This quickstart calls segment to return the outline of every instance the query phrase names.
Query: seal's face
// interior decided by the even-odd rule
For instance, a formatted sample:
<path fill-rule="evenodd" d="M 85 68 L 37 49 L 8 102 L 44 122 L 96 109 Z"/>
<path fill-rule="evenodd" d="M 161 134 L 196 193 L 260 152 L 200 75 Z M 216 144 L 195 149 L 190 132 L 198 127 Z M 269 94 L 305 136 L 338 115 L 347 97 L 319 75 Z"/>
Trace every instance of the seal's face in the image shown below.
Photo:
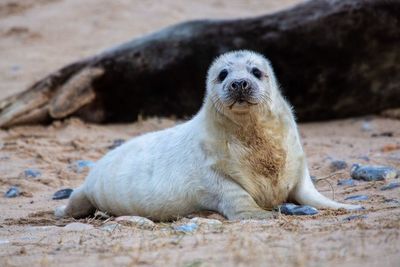
<path fill-rule="evenodd" d="M 272 70 L 268 61 L 262 56 L 253 52 L 247 51 L 237 51 L 224 54 L 215 60 L 208 72 L 207 89 L 208 93 L 217 109 L 223 113 L 246 114 L 253 108 L 261 104 L 265 104 L 269 105 L 273 94 L 273 90 L 276 90 L 271 82 Z"/>

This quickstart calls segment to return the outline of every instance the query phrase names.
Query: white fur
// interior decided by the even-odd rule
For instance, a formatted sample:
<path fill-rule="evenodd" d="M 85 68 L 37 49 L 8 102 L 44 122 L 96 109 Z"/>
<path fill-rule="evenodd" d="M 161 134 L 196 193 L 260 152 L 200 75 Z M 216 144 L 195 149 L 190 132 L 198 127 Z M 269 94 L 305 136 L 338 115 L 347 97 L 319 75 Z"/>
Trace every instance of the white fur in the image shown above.
<path fill-rule="evenodd" d="M 283 171 L 289 196 L 301 204 L 307 204 L 320 208 L 359 208 L 355 206 L 341 204 L 328 199 L 317 191 L 311 181 L 297 129 L 291 109 L 280 94 L 272 69 L 268 61 L 258 54 L 247 51 L 240 51 L 226 54 L 217 59 L 210 69 L 207 81 L 207 95 L 202 108 L 191 120 L 172 128 L 146 134 L 133 139 L 112 151 L 99 160 L 89 174 L 83 185 L 74 191 L 67 207 L 58 208 L 56 212 L 57 217 L 68 216 L 79 217 L 88 215 L 95 208 L 116 215 L 137 215 L 159 220 L 167 220 L 202 210 L 213 210 L 221 213 L 230 219 L 267 218 L 271 215 L 260 208 L 249 194 L 226 173 L 222 173 L 214 168 L 223 159 L 232 165 L 236 155 L 243 154 L 246 148 L 234 143 L 228 143 L 229 136 L 224 135 L 223 127 L 233 127 L 246 121 L 242 108 L 230 110 L 222 101 L 217 103 L 211 100 L 212 96 L 219 101 L 224 93 L 221 83 L 213 83 L 222 67 L 229 66 L 231 75 L 227 79 L 249 76 L 248 66 L 253 64 L 263 70 L 268 77 L 261 82 L 250 77 L 258 89 L 257 96 L 266 95 L 272 100 L 268 104 L 263 100 L 257 105 L 244 108 L 244 112 L 259 113 L 259 116 L 274 116 L 282 119 L 288 134 L 284 144 L 287 151 L 286 169 Z M 219 147 L 227 147 L 232 150 L 225 151 Z"/>

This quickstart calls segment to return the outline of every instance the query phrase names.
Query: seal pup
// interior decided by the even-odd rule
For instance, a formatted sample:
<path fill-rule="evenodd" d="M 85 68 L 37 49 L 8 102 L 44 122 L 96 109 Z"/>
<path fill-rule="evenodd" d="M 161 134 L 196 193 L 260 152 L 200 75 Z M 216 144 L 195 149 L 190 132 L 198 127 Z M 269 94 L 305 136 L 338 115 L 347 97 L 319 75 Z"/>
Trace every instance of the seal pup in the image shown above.
<path fill-rule="evenodd" d="M 282 96 L 270 63 L 262 55 L 249 51 L 234 51 L 222 55 L 213 62 L 208 72 L 206 94 L 201 109 L 191 120 L 171 128 L 160 131 L 148 133 L 133 139 L 108 153 L 98 161 L 88 175 L 83 185 L 73 191 L 67 206 L 57 208 L 55 213 L 57 217 L 71 216 L 77 218 L 89 215 L 97 209 L 116 216 L 125 215 L 137 215 L 160 221 L 169 220 L 195 212 L 206 210 L 219 212 L 230 220 L 251 219 L 267 219 L 273 216 L 272 208 L 288 200 L 321 208 L 334 208 L 356 209 L 360 207 L 339 203 L 325 197 L 317 191 L 311 180 L 296 124 L 291 108 Z"/>

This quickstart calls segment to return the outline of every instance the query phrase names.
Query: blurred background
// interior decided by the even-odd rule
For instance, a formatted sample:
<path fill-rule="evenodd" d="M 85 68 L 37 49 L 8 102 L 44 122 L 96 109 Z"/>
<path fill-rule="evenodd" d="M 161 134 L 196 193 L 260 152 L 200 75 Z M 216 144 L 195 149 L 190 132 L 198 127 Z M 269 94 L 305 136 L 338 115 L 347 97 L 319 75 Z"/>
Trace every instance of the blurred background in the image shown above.
<path fill-rule="evenodd" d="M 231 18 L 255 16 L 270 13 L 290 6 L 303 1 L 299 0 L 282 0 L 276 1 L 254 0 L 235 0 L 231 1 L 213 0 L 194 1 L 180 0 L 162 0 L 158 1 L 140 0 L 84 0 L 0 0 L 0 99 L 22 91 L 34 82 L 42 78 L 49 73 L 71 62 L 97 53 L 112 46 L 160 29 L 169 25 L 192 19 L 215 18 Z"/>

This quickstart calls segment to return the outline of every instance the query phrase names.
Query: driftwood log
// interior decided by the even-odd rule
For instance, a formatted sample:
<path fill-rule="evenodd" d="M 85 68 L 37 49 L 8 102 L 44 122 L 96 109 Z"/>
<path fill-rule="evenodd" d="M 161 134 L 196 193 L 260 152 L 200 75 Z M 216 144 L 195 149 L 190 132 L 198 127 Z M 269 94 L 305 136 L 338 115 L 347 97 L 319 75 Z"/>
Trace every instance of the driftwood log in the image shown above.
<path fill-rule="evenodd" d="M 179 117 L 194 114 L 200 107 L 204 92 L 206 71 L 213 58 L 226 51 L 237 49 L 251 49 L 264 54 L 271 60 L 284 92 L 294 106 L 299 119 L 304 121 L 336 118 L 366 114 L 400 106 L 400 1 L 370 0 L 315 0 L 278 13 L 255 18 L 235 20 L 205 20 L 182 23 L 112 48 L 100 54 L 69 65 L 51 74 L 35 84 L 22 93 L 0 101 L 0 128 L 20 124 L 43 123 L 73 115 L 93 122 L 116 122 L 135 121 L 139 115 L 175 115 Z"/>

